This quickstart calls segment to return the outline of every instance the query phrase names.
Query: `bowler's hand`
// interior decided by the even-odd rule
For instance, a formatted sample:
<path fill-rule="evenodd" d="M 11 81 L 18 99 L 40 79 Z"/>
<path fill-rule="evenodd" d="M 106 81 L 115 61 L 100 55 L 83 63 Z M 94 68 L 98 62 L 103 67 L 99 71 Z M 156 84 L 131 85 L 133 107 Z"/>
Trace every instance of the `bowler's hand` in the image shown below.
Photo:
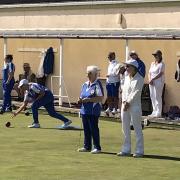
<path fill-rule="evenodd" d="M 90 102 L 90 98 L 83 98 L 82 101 L 82 103 L 85 103 Z"/>
<path fill-rule="evenodd" d="M 78 104 L 81 104 L 82 102 L 82 98 L 79 98 L 78 100 Z"/>
<path fill-rule="evenodd" d="M 131 105 L 127 102 L 122 103 L 124 104 L 124 106 L 123 110 L 126 111 L 127 111 L 130 106 Z"/>
<path fill-rule="evenodd" d="M 151 85 L 153 85 L 153 80 L 150 80 L 149 83 Z"/>

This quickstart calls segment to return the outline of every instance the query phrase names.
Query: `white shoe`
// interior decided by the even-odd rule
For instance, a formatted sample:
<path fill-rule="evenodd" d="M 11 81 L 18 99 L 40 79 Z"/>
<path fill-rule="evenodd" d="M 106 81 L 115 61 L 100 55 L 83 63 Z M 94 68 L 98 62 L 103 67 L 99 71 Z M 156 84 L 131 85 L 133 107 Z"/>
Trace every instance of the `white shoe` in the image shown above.
<path fill-rule="evenodd" d="M 105 111 L 105 113 L 110 113 L 111 112 L 110 108 L 107 108 Z"/>
<path fill-rule="evenodd" d="M 95 150 L 94 148 L 91 152 L 92 154 L 96 154 L 101 153 L 101 150 L 99 150 L 95 148 Z"/>
<path fill-rule="evenodd" d="M 152 117 L 157 118 L 161 118 L 163 116 L 159 115 L 155 115 Z"/>
<path fill-rule="evenodd" d="M 117 109 L 117 113 L 121 113 L 121 110 L 119 109 Z"/>
<path fill-rule="evenodd" d="M 87 149 L 83 147 L 84 148 L 80 148 L 76 151 L 81 152 L 89 152 L 91 151 Z"/>
<path fill-rule="evenodd" d="M 153 114 L 148 115 L 148 117 L 154 117 L 156 115 L 152 113 Z"/>
<path fill-rule="evenodd" d="M 117 153 L 117 156 L 127 157 L 131 156 L 131 153 L 130 153 L 121 152 Z"/>
<path fill-rule="evenodd" d="M 113 108 L 112 114 L 114 114 L 114 116 L 117 112 L 115 108 Z"/>
<path fill-rule="evenodd" d="M 155 117 L 156 116 L 156 112 L 154 111 L 149 115 L 147 116 L 150 117 Z"/>
<path fill-rule="evenodd" d="M 40 128 L 40 124 L 38 123 L 33 123 L 33 124 L 28 126 L 28 128 Z"/>
<path fill-rule="evenodd" d="M 148 115 L 148 117 L 155 118 L 160 118 L 162 116 L 159 114 L 150 114 L 152 115 Z"/>
<path fill-rule="evenodd" d="M 66 128 L 73 122 L 70 120 L 68 121 L 61 126 L 61 128 Z"/>
<path fill-rule="evenodd" d="M 149 126 L 150 125 L 150 121 L 148 119 L 144 119 L 143 123 L 145 127 L 146 126 Z"/>
<path fill-rule="evenodd" d="M 134 155 L 133 153 L 133 157 L 136 158 L 143 158 L 144 154 L 135 153 Z"/>

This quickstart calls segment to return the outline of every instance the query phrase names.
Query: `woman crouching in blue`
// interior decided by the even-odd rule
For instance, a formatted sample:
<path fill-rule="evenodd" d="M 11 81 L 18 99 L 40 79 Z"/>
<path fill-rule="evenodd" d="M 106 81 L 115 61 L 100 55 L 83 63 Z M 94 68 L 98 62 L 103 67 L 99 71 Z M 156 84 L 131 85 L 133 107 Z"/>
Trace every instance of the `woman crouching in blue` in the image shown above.
<path fill-rule="evenodd" d="M 28 80 L 24 79 L 23 78 L 20 82 L 18 87 L 24 96 L 24 101 L 22 105 L 15 111 L 17 112 L 13 112 L 13 117 L 18 115 L 21 111 L 25 109 L 28 104 L 28 103 L 32 103 L 31 110 L 32 108 L 33 120 L 33 124 L 28 126 L 30 128 L 40 128 L 40 126 L 38 116 L 38 109 L 43 106 L 51 117 L 55 118 L 64 122 L 64 124 L 60 127 L 66 129 L 67 127 L 73 122 L 62 115 L 56 112 L 54 106 L 54 97 L 51 91 L 46 87 L 36 83 L 28 83 Z"/>
<path fill-rule="evenodd" d="M 97 66 L 88 66 L 87 69 L 87 73 L 88 81 L 83 84 L 82 87 L 80 97 L 78 102 L 82 104 L 81 108 L 80 113 L 82 117 L 82 121 L 84 130 L 84 147 L 79 149 L 78 148 L 78 152 L 90 152 L 94 154 L 99 153 L 101 152 L 100 139 L 98 124 L 101 111 L 101 104 L 104 95 L 102 86 L 101 82 L 97 79 L 99 72 L 99 70 Z M 93 140 L 94 149 L 92 151 L 92 138 Z"/>

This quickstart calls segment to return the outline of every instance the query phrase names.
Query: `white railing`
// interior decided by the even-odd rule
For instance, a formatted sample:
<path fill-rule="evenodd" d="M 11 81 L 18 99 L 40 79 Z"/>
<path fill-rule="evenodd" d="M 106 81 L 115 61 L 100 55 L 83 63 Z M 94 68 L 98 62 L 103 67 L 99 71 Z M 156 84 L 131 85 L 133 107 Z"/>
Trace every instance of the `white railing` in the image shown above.
<path fill-rule="evenodd" d="M 51 76 L 51 90 L 54 96 L 54 97 L 58 97 L 59 99 L 59 105 L 62 106 L 62 100 L 63 98 L 67 98 L 68 99 L 69 107 L 71 107 L 70 98 L 69 100 L 68 92 L 66 87 L 65 82 L 62 76 Z M 58 78 L 60 83 L 59 84 L 59 88 L 58 86 L 59 90 L 59 94 L 57 95 L 58 94 L 54 94 L 54 88 L 53 83 L 54 85 L 53 80 L 54 78 Z M 64 97 L 63 92 L 63 87 L 64 89 L 66 94 Z"/>

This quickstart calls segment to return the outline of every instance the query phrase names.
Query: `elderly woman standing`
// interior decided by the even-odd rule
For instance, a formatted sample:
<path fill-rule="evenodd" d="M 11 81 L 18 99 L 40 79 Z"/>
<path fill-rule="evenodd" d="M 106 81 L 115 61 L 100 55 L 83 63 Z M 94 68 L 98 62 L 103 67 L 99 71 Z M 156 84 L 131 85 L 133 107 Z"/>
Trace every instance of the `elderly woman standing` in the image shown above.
<path fill-rule="evenodd" d="M 4 62 L 4 66 L 2 71 L 3 77 L 3 103 L 2 107 L 0 111 L 0 114 L 2 114 L 6 111 L 12 111 L 11 104 L 11 92 L 13 88 L 15 81 L 14 77 L 15 67 L 13 63 L 12 64 L 13 58 L 13 56 L 9 54 L 10 55 L 6 55 Z"/>
<path fill-rule="evenodd" d="M 163 61 L 162 60 L 162 52 L 159 50 L 158 50 L 152 54 L 154 56 L 155 60 L 156 61 L 152 62 L 150 67 L 149 74 L 149 83 L 150 95 L 152 103 L 153 111 L 151 115 L 149 116 L 154 117 L 161 117 L 162 113 L 162 93 L 164 85 L 165 78 L 164 74 L 165 70 L 165 65 Z"/>
<path fill-rule="evenodd" d="M 100 81 L 97 78 L 99 71 L 98 67 L 96 66 L 88 66 L 87 69 L 87 73 L 88 81 L 83 84 L 82 87 L 80 97 L 78 102 L 82 104 L 80 112 L 82 117 L 82 121 L 84 129 L 84 147 L 77 150 L 80 152 L 90 152 L 94 154 L 99 153 L 101 152 L 100 139 L 98 124 L 101 110 L 101 104 L 104 95 L 102 85 Z M 93 140 L 94 149 L 92 151 L 92 138 Z"/>
<path fill-rule="evenodd" d="M 142 110 L 141 109 L 141 94 L 144 82 L 144 80 L 142 76 L 138 73 L 138 64 L 136 60 L 130 59 L 132 60 L 128 60 L 125 64 L 126 64 L 127 77 L 126 75 L 125 80 L 122 92 L 122 106 L 121 110 L 122 130 L 124 138 L 124 141 L 121 152 L 116 155 L 121 156 L 130 156 L 131 154 L 131 138 L 130 123 L 132 122 L 135 131 L 136 139 L 136 149 L 134 154 L 132 155 L 135 157 L 142 157 L 144 153 L 144 143 L 142 130 L 141 121 Z"/>

